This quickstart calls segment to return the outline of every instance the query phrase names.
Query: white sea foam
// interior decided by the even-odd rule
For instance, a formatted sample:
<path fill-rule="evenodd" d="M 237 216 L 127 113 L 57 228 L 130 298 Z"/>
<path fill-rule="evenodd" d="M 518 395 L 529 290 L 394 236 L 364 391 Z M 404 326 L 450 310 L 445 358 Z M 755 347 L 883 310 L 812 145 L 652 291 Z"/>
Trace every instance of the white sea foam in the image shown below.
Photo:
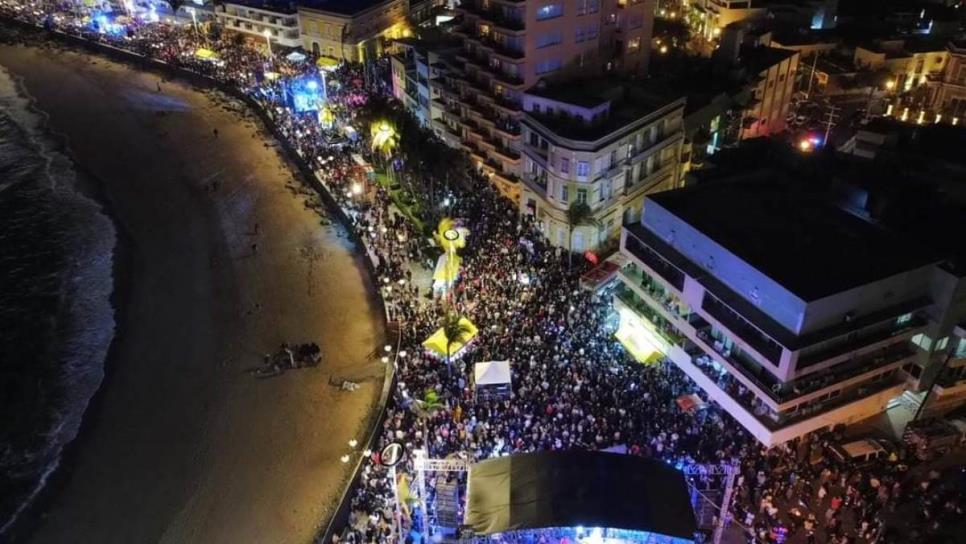
<path fill-rule="evenodd" d="M 56 243 L 58 253 L 67 256 L 61 269 L 51 273 L 58 276 L 39 285 L 56 286 L 57 293 L 48 293 L 60 301 L 53 316 L 22 315 L 22 325 L 28 328 L 33 320 L 54 319 L 56 334 L 49 340 L 57 359 L 43 382 L 58 392 L 47 423 L 34 431 L 40 439 L 27 448 L 0 444 L 0 469 L 22 481 L 30 482 L 13 511 L 0 511 L 0 536 L 5 532 L 42 489 L 58 465 L 65 446 L 76 438 L 84 412 L 103 379 L 105 358 L 114 333 L 114 311 L 109 301 L 113 287 L 112 261 L 116 238 L 115 228 L 99 204 L 78 190 L 78 177 L 69 158 L 58 150 L 57 140 L 49 135 L 45 113 L 32 108 L 29 96 L 9 73 L 0 68 L 0 113 L 4 118 L 0 138 L 0 203 L 17 191 L 28 190 L 37 195 L 36 207 L 17 219 L 26 223 L 9 230 L 29 237 L 31 221 L 42 219 L 39 214 L 52 214 L 55 219 L 49 222 L 60 226 L 56 239 L 19 239 L 32 249 L 38 245 Z M 16 263 L 17 255 L 7 254 L 6 261 Z M 0 302 L 12 293 L 0 293 Z"/>

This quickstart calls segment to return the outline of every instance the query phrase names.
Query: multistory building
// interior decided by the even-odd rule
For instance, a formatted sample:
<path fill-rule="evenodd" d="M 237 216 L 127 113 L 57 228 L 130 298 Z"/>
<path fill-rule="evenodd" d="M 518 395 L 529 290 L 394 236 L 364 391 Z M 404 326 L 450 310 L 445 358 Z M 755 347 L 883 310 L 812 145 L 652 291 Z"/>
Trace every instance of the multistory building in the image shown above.
<path fill-rule="evenodd" d="M 927 74 L 925 85 L 926 94 L 924 100 L 932 114 L 932 119 L 954 124 L 966 123 L 966 41 L 949 42 L 947 49 L 947 62 L 940 73 Z"/>
<path fill-rule="evenodd" d="M 385 40 L 400 38 L 409 35 L 407 20 L 408 0 L 308 0 L 297 7 L 301 42 L 303 49 L 325 57 L 356 62 L 377 58 L 383 53 Z"/>
<path fill-rule="evenodd" d="M 647 70 L 655 0 L 554 0 L 546 1 L 504 0 L 466 0 L 457 8 L 463 19 L 455 34 L 464 40 L 464 47 L 449 62 L 443 75 L 441 102 L 449 109 L 460 111 L 450 115 L 460 124 L 458 134 L 463 147 L 503 193 L 515 200 L 519 200 L 522 165 L 520 124 L 524 91 L 542 80 L 563 80 L 584 73 L 607 72 L 643 75 Z"/>
<path fill-rule="evenodd" d="M 807 433 L 876 416 L 892 405 L 923 400 L 923 389 L 933 388 L 932 406 L 950 406 L 966 395 L 966 283 L 963 272 L 934 250 L 836 205 L 824 196 L 765 177 L 750 176 L 739 182 L 718 181 L 646 196 L 641 223 L 624 226 L 620 248 L 628 263 L 620 272 L 615 304 L 621 323 L 617 335 L 630 351 L 643 358 L 661 351 L 701 389 L 765 446 L 777 445 Z"/>
<path fill-rule="evenodd" d="M 538 85 L 523 93 L 522 139 L 523 143 L 523 181 L 520 202 L 521 213 L 533 216 L 539 227 L 553 244 L 579 252 L 600 247 L 618 238 L 622 223 L 639 220 L 644 194 L 679 187 L 681 179 L 681 156 L 685 100 L 651 92 L 643 85 L 607 79 L 573 81 L 555 85 Z M 576 203 L 587 204 L 593 216 L 583 224 L 571 225 L 567 210 Z"/>
<path fill-rule="evenodd" d="M 294 3 L 286 2 L 273 2 L 266 0 L 233 0 L 216 6 L 214 12 L 216 21 L 227 30 L 240 33 L 251 37 L 255 40 L 261 41 L 270 40 L 274 44 L 292 48 L 300 46 L 298 17 Z"/>

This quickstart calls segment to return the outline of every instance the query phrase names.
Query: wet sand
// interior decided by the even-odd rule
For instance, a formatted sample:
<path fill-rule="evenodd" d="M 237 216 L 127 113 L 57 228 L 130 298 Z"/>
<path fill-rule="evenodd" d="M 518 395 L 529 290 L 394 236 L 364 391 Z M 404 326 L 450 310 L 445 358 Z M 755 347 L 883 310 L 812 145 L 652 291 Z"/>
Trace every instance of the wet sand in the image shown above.
<path fill-rule="evenodd" d="M 0 63 L 23 81 L 39 108 L 49 113 L 51 129 L 67 137 L 72 155 L 103 184 L 98 188 L 125 241 L 124 298 L 117 301 L 119 322 L 104 386 L 87 416 L 76 450 L 69 457 L 61 483 L 53 489 L 32 537 L 33 542 L 147 543 L 152 542 L 308 542 L 345 486 L 349 465 L 340 462 L 351 438 L 362 438 L 363 426 L 382 386 L 384 368 L 372 354 L 383 342 L 382 324 L 360 256 L 340 226 L 322 226 L 317 212 L 305 208 L 303 196 L 293 194 L 295 177 L 253 119 L 225 108 L 226 99 L 168 80 L 157 93 L 159 76 L 101 58 L 57 48 L 0 47 Z M 283 342 L 319 342 L 326 357 L 321 367 L 291 370 L 275 378 L 258 379 L 248 372 Z M 361 381 L 360 390 L 347 394 L 328 384 L 331 378 Z"/>

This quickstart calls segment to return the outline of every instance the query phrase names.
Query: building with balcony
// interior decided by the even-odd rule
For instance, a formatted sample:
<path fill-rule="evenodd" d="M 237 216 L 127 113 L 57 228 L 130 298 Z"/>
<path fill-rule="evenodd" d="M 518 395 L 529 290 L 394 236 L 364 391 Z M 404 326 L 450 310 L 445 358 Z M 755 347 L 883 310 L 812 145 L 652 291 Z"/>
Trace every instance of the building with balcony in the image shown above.
<path fill-rule="evenodd" d="M 708 41 L 716 41 L 721 35 L 725 27 L 733 23 L 748 22 L 766 18 L 768 11 L 762 0 L 696 0 L 690 4 L 689 21 L 696 34 Z"/>
<path fill-rule="evenodd" d="M 301 44 L 304 49 L 325 57 L 353 62 L 376 58 L 382 54 L 386 40 L 408 36 L 410 31 L 407 22 L 408 0 L 307 0 L 299 5 L 298 10 Z"/>
<path fill-rule="evenodd" d="M 639 220 L 645 194 L 680 187 L 684 100 L 649 91 L 645 86 L 606 78 L 551 85 L 538 85 L 524 93 L 522 125 L 523 155 L 522 191 L 520 201 L 521 213 L 532 215 L 551 243 L 580 252 L 598 247 L 618 237 L 622 223 Z M 594 213 L 594 223 L 570 227 L 566 212 L 575 201 L 587 204 Z"/>
<path fill-rule="evenodd" d="M 924 102 L 932 114 L 933 120 L 944 121 L 953 124 L 966 123 L 966 40 L 962 40 L 948 43 L 947 48 L 947 61 L 940 72 L 927 75 L 925 85 L 925 93 Z"/>
<path fill-rule="evenodd" d="M 275 2 L 268 0 L 234 0 L 215 6 L 214 13 L 216 20 L 224 29 L 250 36 L 255 40 L 263 42 L 268 38 L 272 43 L 287 47 L 300 47 L 297 11 L 294 3 L 285 1 Z"/>
<path fill-rule="evenodd" d="M 441 40 L 429 43 L 425 40 L 401 39 L 395 41 L 396 51 L 390 58 L 391 62 L 392 84 L 394 96 L 412 113 L 423 126 L 431 130 L 448 146 L 456 148 L 461 146 L 460 108 L 451 100 L 447 100 L 447 93 L 451 94 L 452 88 L 448 87 L 444 77 L 447 72 L 447 59 L 462 48 L 458 40 Z"/>
<path fill-rule="evenodd" d="M 459 110 L 460 134 L 463 148 L 504 194 L 518 202 L 520 195 L 520 177 L 523 165 L 521 154 L 521 124 L 524 91 L 542 80 L 562 80 L 584 74 L 607 72 L 643 75 L 647 70 L 656 0 L 550 0 L 543 2 L 516 0 L 464 0 L 457 9 L 462 21 L 454 34 L 464 40 L 463 49 L 454 56 L 448 68 L 444 100 Z"/>
<path fill-rule="evenodd" d="M 966 312 L 966 280 L 938 252 L 843 209 L 820 194 L 772 179 L 747 178 L 742 181 L 708 183 L 646 196 L 641 222 L 623 227 L 620 250 L 629 262 L 619 273 L 621 282 L 613 302 L 622 322 L 617 335 L 633 354 L 661 351 L 710 397 L 765 446 L 776 445 L 814 431 L 876 416 L 908 389 L 914 393 L 934 382 L 947 393 L 947 405 L 962 401 L 966 377 L 962 325 Z"/>

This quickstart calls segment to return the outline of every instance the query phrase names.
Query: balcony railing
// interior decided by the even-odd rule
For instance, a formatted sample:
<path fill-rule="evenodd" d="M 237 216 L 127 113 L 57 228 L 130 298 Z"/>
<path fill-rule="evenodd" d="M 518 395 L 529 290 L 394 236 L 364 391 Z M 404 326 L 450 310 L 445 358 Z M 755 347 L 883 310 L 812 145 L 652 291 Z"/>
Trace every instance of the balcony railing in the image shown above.
<path fill-rule="evenodd" d="M 777 404 L 784 404 L 855 377 L 914 355 L 914 349 L 907 343 L 893 345 L 851 360 L 813 376 L 808 376 L 795 380 L 783 382 L 754 362 L 743 358 L 724 348 L 719 349 L 719 345 L 710 332 L 711 326 L 697 330 L 697 336 L 701 340 L 760 390 Z"/>
<path fill-rule="evenodd" d="M 525 55 L 522 50 L 512 48 L 489 37 L 481 37 L 480 41 L 484 46 L 493 50 L 498 55 L 512 59 L 523 59 Z"/>
<path fill-rule="evenodd" d="M 624 285 L 615 290 L 615 296 L 636 313 L 645 318 L 655 325 L 656 331 L 669 343 L 680 347 L 685 345 L 686 339 L 682 334 L 677 331 L 675 327 L 658 312 L 651 307 L 631 290 Z"/>
<path fill-rule="evenodd" d="M 628 233 L 626 237 L 625 245 L 625 249 L 657 273 L 662 278 L 674 287 L 679 291 L 683 291 L 684 287 L 684 273 L 665 260 L 652 249 L 638 240 L 632 234 Z"/>
<path fill-rule="evenodd" d="M 740 316 L 729 307 L 712 295 L 706 292 L 702 301 L 702 309 L 726 327 L 770 362 L 777 366 L 780 362 L 783 348 Z"/>

